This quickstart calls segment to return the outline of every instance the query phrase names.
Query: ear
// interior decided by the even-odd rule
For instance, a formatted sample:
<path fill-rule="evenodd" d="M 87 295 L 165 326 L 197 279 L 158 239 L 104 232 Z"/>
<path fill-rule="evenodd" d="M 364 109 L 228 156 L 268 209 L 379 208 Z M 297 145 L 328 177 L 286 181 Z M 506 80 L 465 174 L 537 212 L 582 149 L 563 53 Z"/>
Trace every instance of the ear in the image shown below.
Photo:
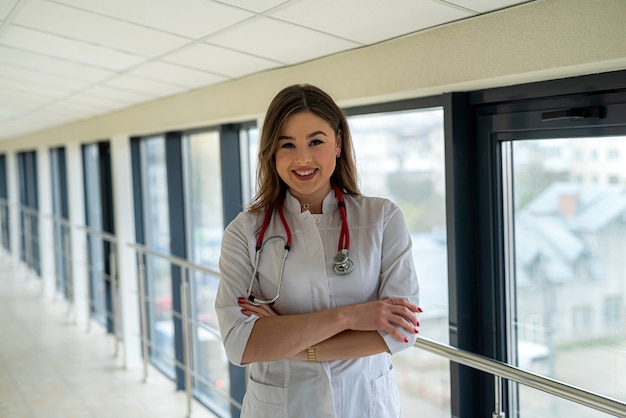
<path fill-rule="evenodd" d="M 335 148 L 337 157 L 341 152 L 342 148 L 342 135 L 343 135 L 341 130 L 338 130 L 336 136 L 336 148 Z"/>

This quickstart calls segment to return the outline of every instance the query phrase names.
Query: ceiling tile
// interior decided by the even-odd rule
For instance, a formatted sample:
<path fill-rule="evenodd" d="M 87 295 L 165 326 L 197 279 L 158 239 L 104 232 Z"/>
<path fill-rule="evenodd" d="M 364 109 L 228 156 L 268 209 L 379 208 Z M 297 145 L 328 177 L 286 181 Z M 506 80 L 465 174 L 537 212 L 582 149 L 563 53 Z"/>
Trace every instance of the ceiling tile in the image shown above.
<path fill-rule="evenodd" d="M 312 30 L 273 19 L 265 18 L 261 18 L 210 38 L 210 43 L 289 64 L 293 64 L 361 46 L 359 44 L 338 38 Z"/>
<path fill-rule="evenodd" d="M 129 71 L 128 74 L 148 79 L 166 82 L 179 86 L 187 88 L 195 88 L 200 86 L 213 84 L 227 80 L 227 78 L 218 75 L 196 70 L 165 62 L 153 61 L 141 65 Z"/>
<path fill-rule="evenodd" d="M 107 17 L 66 6 L 41 0 L 30 0 L 20 11 L 14 20 L 14 24 L 36 29 L 40 31 L 78 40 L 92 44 L 147 57 L 157 56 L 188 43 L 189 39 Z"/>
<path fill-rule="evenodd" d="M 0 77 L 0 91 L 4 94 L 7 92 L 11 92 L 17 94 L 23 94 L 26 98 L 30 95 L 35 95 L 45 99 L 55 99 L 63 97 L 68 94 L 68 90 L 51 85 L 46 86 L 38 85 L 34 85 L 30 83 L 19 83 L 14 80 Z"/>
<path fill-rule="evenodd" d="M 149 80 L 135 76 L 123 74 L 106 81 L 104 85 L 118 88 L 132 92 L 146 95 L 150 97 L 162 97 L 178 93 L 181 91 L 181 87 L 162 82 Z"/>
<path fill-rule="evenodd" d="M 72 6 L 84 10 L 88 10 L 122 20 L 161 30 L 195 39 L 201 38 L 234 24 L 242 21 L 251 17 L 253 13 L 213 1 L 205 0 L 161 0 L 139 1 L 117 0 L 57 0 L 57 2 Z"/>
<path fill-rule="evenodd" d="M 16 4 L 17 4 L 18 0 L 3 0 L 1 1 L 0 2 L 0 20 L 5 20 Z"/>
<path fill-rule="evenodd" d="M 205 44 L 197 44 L 160 58 L 165 61 L 182 65 L 221 75 L 231 78 L 236 78 L 277 67 L 281 65 L 280 63 L 249 55 L 219 47 Z"/>
<path fill-rule="evenodd" d="M 262 13 L 279 5 L 287 3 L 292 0 L 227 0 L 226 2 L 231 5 L 246 9 L 252 11 L 256 13 Z"/>
<path fill-rule="evenodd" d="M 269 14 L 273 17 L 292 22 L 327 33 L 332 34 L 364 44 L 379 42 L 454 20 L 470 17 L 472 13 L 441 3 L 431 1 L 397 0 L 382 1 L 376 0 L 342 1 L 327 0 L 306 0 L 296 2 Z"/>
<path fill-rule="evenodd" d="M 116 103 L 122 105 L 131 105 L 149 100 L 151 96 L 139 93 L 133 92 L 118 88 L 101 84 L 99 84 L 83 91 L 80 93 L 91 95 L 97 98 L 102 98 L 112 103 Z"/>
<path fill-rule="evenodd" d="M 480 13 L 484 13 L 504 8 L 523 3 L 530 1 L 528 0 L 449 0 L 448 2 Z"/>
<path fill-rule="evenodd" d="M 59 36 L 47 34 L 33 30 L 15 26 L 11 26 L 0 40 L 0 45 L 3 45 L 38 53 L 57 58 L 104 68 L 104 69 L 123 70 L 136 64 L 143 60 L 141 57 L 123 52 L 92 45 L 84 42 L 67 39 Z"/>
<path fill-rule="evenodd" d="M 0 78 L 4 78 L 13 82 L 20 83 L 27 83 L 36 86 L 40 86 L 44 87 L 49 86 L 54 86 L 61 89 L 68 90 L 74 90 L 79 89 L 85 86 L 85 82 L 62 76 L 36 71 L 13 65 L 9 63 L 4 63 L 0 68 Z"/>
<path fill-rule="evenodd" d="M 80 92 L 65 99 L 62 104 L 64 106 L 75 107 L 82 109 L 88 110 L 92 113 L 126 107 L 117 100 L 94 95 L 88 92 Z"/>
<path fill-rule="evenodd" d="M 90 82 L 94 83 L 110 77 L 115 73 L 112 71 L 63 60 L 31 52 L 0 46 L 0 63 L 14 64 L 19 67 L 46 73 L 59 75 L 78 80 Z"/>

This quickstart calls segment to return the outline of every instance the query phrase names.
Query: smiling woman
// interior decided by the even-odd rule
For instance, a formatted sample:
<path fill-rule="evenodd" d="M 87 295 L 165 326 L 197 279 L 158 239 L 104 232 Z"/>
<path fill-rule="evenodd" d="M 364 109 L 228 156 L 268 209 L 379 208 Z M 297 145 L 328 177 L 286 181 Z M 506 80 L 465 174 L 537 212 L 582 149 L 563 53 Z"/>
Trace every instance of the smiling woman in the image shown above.
<path fill-rule="evenodd" d="M 263 128 L 259 150 L 259 191 L 251 207 L 237 216 L 224 233 L 220 263 L 221 278 L 215 304 L 225 348 L 230 361 L 236 365 L 250 364 L 250 374 L 241 412 L 241 417 L 347 417 L 396 418 L 400 416 L 399 394 L 390 355 L 411 347 L 418 332 L 419 291 L 411 250 L 411 241 L 403 215 L 395 204 L 386 199 L 362 196 L 356 186 L 356 174 L 350 132 L 345 116 L 328 94 L 311 85 L 294 85 L 280 91 L 270 105 Z M 350 248 L 352 259 L 347 258 L 351 235 L 353 244 Z M 336 263 L 346 263 L 345 267 L 337 269 Z"/>

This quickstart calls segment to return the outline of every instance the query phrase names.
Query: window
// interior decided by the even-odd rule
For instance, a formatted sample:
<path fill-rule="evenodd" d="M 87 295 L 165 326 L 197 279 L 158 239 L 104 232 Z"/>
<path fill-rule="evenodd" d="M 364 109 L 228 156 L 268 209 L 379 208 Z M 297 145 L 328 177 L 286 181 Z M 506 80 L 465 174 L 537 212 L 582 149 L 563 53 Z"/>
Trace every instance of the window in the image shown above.
<path fill-rule="evenodd" d="M 165 157 L 165 140 L 163 136 L 153 136 L 141 140 L 141 169 L 144 235 L 145 245 L 149 248 L 165 254 L 170 254 L 170 238 L 167 173 Z M 162 258 L 148 255 L 145 260 L 146 268 L 146 280 L 148 312 L 151 341 L 153 345 L 150 351 L 150 359 L 162 372 L 174 379 L 175 371 L 174 329 L 171 272 L 170 263 Z"/>
<path fill-rule="evenodd" d="M 72 290 L 70 260 L 70 233 L 71 229 L 68 223 L 63 221 L 69 221 L 68 196 L 65 151 L 64 147 L 50 149 L 50 172 L 52 196 L 53 230 L 55 269 L 55 275 L 56 289 L 71 301 L 72 299 Z"/>
<path fill-rule="evenodd" d="M 413 255 L 420 286 L 421 305 L 424 311 L 420 318 L 422 333 L 429 338 L 448 343 L 448 294 L 444 156 L 443 108 L 429 108 L 425 109 L 356 115 L 348 117 L 354 144 L 361 190 L 364 194 L 389 198 L 400 207 L 407 222 L 413 243 Z M 445 359 L 417 350 L 406 350 L 393 358 L 401 394 L 402 407 L 405 414 L 415 410 L 428 411 L 425 415 L 432 417 L 450 417 L 449 401 L 450 397 L 449 370 L 448 363 Z"/>
<path fill-rule="evenodd" d="M 4 249 L 10 250 L 9 219 L 8 191 L 7 184 L 6 157 L 3 153 L 0 157 L 0 242 Z"/>
<path fill-rule="evenodd" d="M 186 178 L 185 195 L 188 224 L 189 257 L 193 263 L 206 266 L 217 271 L 224 225 L 223 214 L 221 164 L 220 153 L 220 135 L 217 129 L 187 134 L 183 136 L 186 164 Z M 195 395 L 214 410 L 225 416 L 229 410 L 229 396 L 230 388 L 229 363 L 223 348 L 214 307 L 216 293 L 220 276 L 193 271 L 190 276 L 192 324 L 193 363 L 195 378 L 193 388 Z"/>

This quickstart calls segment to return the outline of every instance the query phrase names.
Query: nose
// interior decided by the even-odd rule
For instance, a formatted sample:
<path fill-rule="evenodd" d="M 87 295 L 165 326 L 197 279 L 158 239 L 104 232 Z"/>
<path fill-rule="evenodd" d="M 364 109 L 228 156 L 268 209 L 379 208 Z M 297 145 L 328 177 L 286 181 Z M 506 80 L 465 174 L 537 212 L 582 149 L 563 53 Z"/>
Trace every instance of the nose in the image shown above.
<path fill-rule="evenodd" d="M 298 147 L 296 154 L 296 162 L 301 165 L 309 163 L 311 160 L 311 154 L 308 148 L 309 147 Z"/>

